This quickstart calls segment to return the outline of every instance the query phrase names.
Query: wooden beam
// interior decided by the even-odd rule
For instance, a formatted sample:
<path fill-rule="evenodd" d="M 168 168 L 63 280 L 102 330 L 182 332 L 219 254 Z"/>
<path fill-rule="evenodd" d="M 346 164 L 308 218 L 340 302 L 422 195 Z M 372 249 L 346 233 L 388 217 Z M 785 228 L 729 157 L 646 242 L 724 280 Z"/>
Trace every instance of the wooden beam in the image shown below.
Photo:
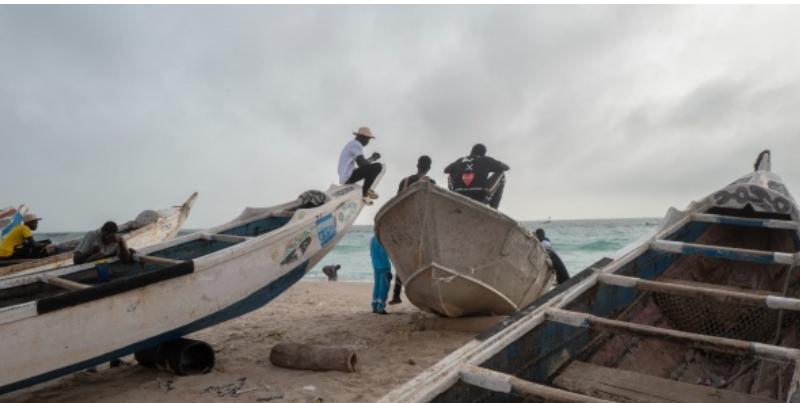
<path fill-rule="evenodd" d="M 40 275 L 40 281 L 66 289 L 71 290 L 79 290 L 91 287 L 89 285 L 80 283 L 69 280 L 64 279 L 43 274 L 44 275 Z"/>
<path fill-rule="evenodd" d="M 754 219 L 734 217 L 710 214 L 705 214 L 697 213 L 692 216 L 693 221 L 713 223 L 727 225 L 733 225 L 768 228 L 779 229 L 784 229 L 796 231 L 800 230 L 797 223 L 793 221 L 765 219 Z"/>
<path fill-rule="evenodd" d="M 747 355 L 785 362 L 797 363 L 799 357 L 796 349 L 753 342 L 749 342 L 686 332 L 614 320 L 587 314 L 554 308 L 550 308 L 545 313 L 546 320 L 571 326 L 605 330 L 620 331 L 671 340 L 692 347 L 730 354 Z"/>
<path fill-rule="evenodd" d="M 772 263 L 794 265 L 796 259 L 796 255 L 791 253 L 771 252 L 747 249 L 713 246 L 662 240 L 657 240 L 650 245 L 650 249 L 653 250 L 686 255 L 699 255 L 709 257 L 752 262 L 767 264 Z"/>
<path fill-rule="evenodd" d="M 583 395 L 523 380 L 507 374 L 497 372 L 471 365 L 465 365 L 460 366 L 459 374 L 460 380 L 466 383 L 482 388 L 511 395 L 533 400 L 543 400 L 547 402 L 564 403 L 574 402 L 579 403 L 611 403 L 611 401 Z"/>
<path fill-rule="evenodd" d="M 627 402 L 668 403 L 682 402 L 703 403 L 778 403 L 778 401 L 770 398 L 688 383 L 675 381 L 659 377 L 636 372 L 598 366 L 574 360 L 553 382 L 554 385 L 572 392 L 597 397 L 607 398 L 613 401 Z"/>
<path fill-rule="evenodd" d="M 730 304 L 800 311 L 800 299 L 786 298 L 779 295 L 765 295 L 766 293 L 754 291 L 750 292 L 728 290 L 712 288 L 701 283 L 691 283 L 692 285 L 670 283 L 651 281 L 631 277 L 609 274 L 599 274 L 598 281 L 603 284 L 673 295 L 703 299 L 710 299 Z"/>

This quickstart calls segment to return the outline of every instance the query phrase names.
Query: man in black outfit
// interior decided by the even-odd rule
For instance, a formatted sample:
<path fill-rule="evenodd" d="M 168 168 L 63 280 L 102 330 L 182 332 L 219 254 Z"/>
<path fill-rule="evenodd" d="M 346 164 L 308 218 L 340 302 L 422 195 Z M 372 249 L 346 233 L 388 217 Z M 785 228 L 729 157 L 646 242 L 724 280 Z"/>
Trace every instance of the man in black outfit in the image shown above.
<path fill-rule="evenodd" d="M 497 209 L 501 201 L 505 183 L 505 176 L 504 172 L 510 169 L 508 165 L 486 155 L 486 147 L 482 144 L 475 144 L 469 156 L 461 158 L 452 163 L 445 168 L 444 173 L 448 174 L 448 185 L 451 190 Z"/>
<path fill-rule="evenodd" d="M 430 169 L 432 162 L 430 157 L 423 155 L 418 159 L 417 168 L 417 173 L 403 179 L 400 183 L 398 189 L 398 194 L 407 188 L 416 183 L 423 178 L 433 184 L 437 183 L 426 176 Z M 398 276 L 395 276 L 395 284 L 393 292 L 393 299 L 387 303 L 391 305 L 402 303 L 400 296 L 402 289 L 402 282 Z"/>

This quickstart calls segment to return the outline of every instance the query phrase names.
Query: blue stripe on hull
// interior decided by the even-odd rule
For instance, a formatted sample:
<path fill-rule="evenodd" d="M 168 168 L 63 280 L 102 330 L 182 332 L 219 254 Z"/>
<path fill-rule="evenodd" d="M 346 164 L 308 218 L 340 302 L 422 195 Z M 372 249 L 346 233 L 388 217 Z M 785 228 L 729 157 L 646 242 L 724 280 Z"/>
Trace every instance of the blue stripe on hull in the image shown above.
<path fill-rule="evenodd" d="M 258 290 L 242 300 L 208 316 L 187 325 L 98 357 L 79 363 L 58 369 L 14 383 L 0 387 L 0 395 L 19 389 L 27 387 L 107 362 L 114 359 L 140 351 L 203 329 L 240 316 L 253 311 L 265 305 L 288 289 L 302 278 L 306 273 L 309 261 L 305 261 L 289 272 L 263 288 Z"/>
<path fill-rule="evenodd" d="M 775 255 L 756 255 L 734 251 L 703 248 L 699 248 L 688 246 L 684 246 L 681 250 L 683 255 L 699 255 L 707 257 L 719 258 L 733 260 L 753 262 L 766 264 L 775 262 Z"/>
<path fill-rule="evenodd" d="M 766 227 L 765 223 L 764 221 L 746 220 L 738 219 L 731 217 L 717 217 L 716 222 L 720 224 L 731 225 L 747 226 L 752 227 Z"/>

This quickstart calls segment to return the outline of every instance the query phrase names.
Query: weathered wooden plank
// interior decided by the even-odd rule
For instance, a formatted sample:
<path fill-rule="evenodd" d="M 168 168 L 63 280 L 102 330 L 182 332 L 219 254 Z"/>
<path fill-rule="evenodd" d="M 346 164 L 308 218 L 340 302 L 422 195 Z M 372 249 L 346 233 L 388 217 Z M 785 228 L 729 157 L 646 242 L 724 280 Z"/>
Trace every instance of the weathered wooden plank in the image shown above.
<path fill-rule="evenodd" d="M 653 250 L 686 255 L 699 255 L 709 257 L 768 264 L 768 263 L 791 264 L 795 264 L 795 254 L 779 252 L 771 252 L 747 249 L 713 246 L 663 240 L 653 241 L 650 247 Z"/>
<path fill-rule="evenodd" d="M 675 280 L 651 281 L 630 277 L 608 274 L 601 274 L 598 279 L 600 283 L 622 287 L 687 297 L 716 300 L 725 303 L 741 305 L 800 311 L 800 299 L 788 298 L 783 297 L 778 293 L 760 290 L 746 290 L 741 288 Z"/>
<path fill-rule="evenodd" d="M 800 230 L 797 223 L 792 221 L 765 219 L 755 219 L 717 215 L 713 214 L 704 214 L 698 213 L 693 215 L 693 221 L 714 223 L 728 225 L 733 225 L 779 229 L 795 230 L 794 231 Z"/>
<path fill-rule="evenodd" d="M 778 403 L 773 399 L 710 387 L 680 382 L 644 374 L 599 366 L 576 361 L 570 364 L 566 370 L 553 381 L 554 385 L 572 392 L 583 394 L 603 399 L 626 403 L 670 403 L 681 402 L 704 403 Z"/>
<path fill-rule="evenodd" d="M 84 284 L 60 278 L 47 275 L 41 275 L 40 277 L 41 281 L 50 284 L 66 289 L 71 290 L 80 290 L 91 286 Z"/>
<path fill-rule="evenodd" d="M 555 388 L 523 380 L 510 375 L 485 369 L 471 365 L 461 365 L 459 372 L 459 376 L 462 381 L 469 384 L 486 389 L 529 399 L 542 399 L 548 402 L 555 403 L 610 403 L 611 401 L 562 390 Z"/>
<path fill-rule="evenodd" d="M 554 308 L 549 308 L 545 314 L 546 320 L 565 324 L 571 326 L 605 330 L 621 331 L 672 340 L 694 348 L 698 348 L 730 354 L 744 354 L 767 359 L 796 363 L 798 359 L 797 349 L 759 343 L 736 340 L 644 325 L 614 320 L 583 313 Z"/>

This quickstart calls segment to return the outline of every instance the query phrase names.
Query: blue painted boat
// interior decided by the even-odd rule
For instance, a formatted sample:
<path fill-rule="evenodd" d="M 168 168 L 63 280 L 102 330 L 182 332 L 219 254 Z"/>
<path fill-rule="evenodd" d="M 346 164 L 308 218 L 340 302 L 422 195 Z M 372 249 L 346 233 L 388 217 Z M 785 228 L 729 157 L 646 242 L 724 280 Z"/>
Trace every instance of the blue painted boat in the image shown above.
<path fill-rule="evenodd" d="M 386 395 L 380 402 L 662 402 L 800 402 L 800 314 L 800 292 L 798 204 L 777 175 L 771 172 L 769 151 L 760 154 L 753 172 L 690 205 L 684 210 L 670 209 L 655 232 L 595 264 L 473 340 L 409 382 Z"/>
<path fill-rule="evenodd" d="M 298 281 L 334 247 L 355 220 L 364 205 L 359 185 L 332 186 L 325 192 L 309 191 L 292 201 L 268 208 L 248 208 L 233 220 L 226 224 L 140 249 L 130 264 L 114 258 L 104 262 L 82 264 L 0 281 L 0 393 L 5 393 L 153 347 L 250 312 L 266 304 Z"/>
<path fill-rule="evenodd" d="M 5 235 L 22 222 L 22 216 L 27 212 L 27 208 L 24 204 L 19 207 L 20 208 L 8 207 L 0 209 L 0 240 L 5 237 Z"/>

